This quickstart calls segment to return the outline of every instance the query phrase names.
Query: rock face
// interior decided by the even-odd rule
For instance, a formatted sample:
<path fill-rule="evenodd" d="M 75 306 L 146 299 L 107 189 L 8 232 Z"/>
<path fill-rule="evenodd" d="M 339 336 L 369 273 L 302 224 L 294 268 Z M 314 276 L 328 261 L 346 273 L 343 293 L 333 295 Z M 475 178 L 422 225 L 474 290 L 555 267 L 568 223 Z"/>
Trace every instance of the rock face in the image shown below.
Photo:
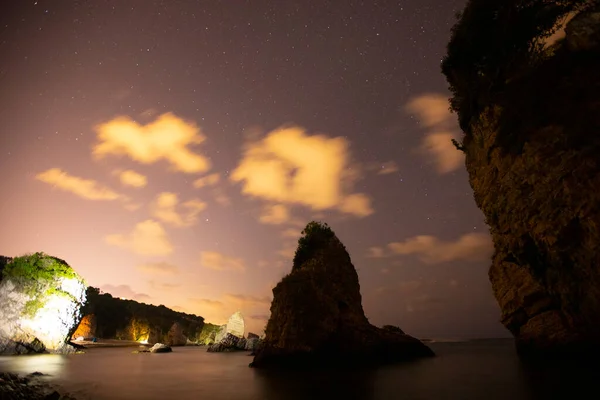
<path fill-rule="evenodd" d="M 50 352 L 69 352 L 74 350 L 67 343 L 81 319 L 81 308 L 85 300 L 86 287 L 82 278 L 64 261 L 41 252 L 12 259 L 4 266 L 0 286 L 0 354 L 16 354 Z"/>
<path fill-rule="evenodd" d="M 207 352 L 226 352 L 240 350 L 245 350 L 245 340 L 244 343 L 244 347 L 240 347 L 240 341 L 244 338 L 240 338 L 230 333 L 226 333 L 225 335 L 219 342 L 212 344 L 207 348 Z"/>
<path fill-rule="evenodd" d="M 351 366 L 391 362 L 433 355 L 432 351 L 418 340 L 407 335 L 375 327 L 369 323 L 363 311 L 358 276 L 346 249 L 327 225 L 311 222 L 306 227 L 300 240 L 292 271 L 273 290 L 274 297 L 271 307 L 271 315 L 266 328 L 266 338 L 258 350 L 251 367 L 311 367 L 329 364 Z"/>
<path fill-rule="evenodd" d="M 495 296 L 502 310 L 502 322 L 515 336 L 518 351 L 524 355 L 571 355 L 600 350 L 600 191 L 600 101 L 598 95 L 600 80 L 600 11 L 597 5 L 576 16 L 568 23 L 564 40 L 556 44 L 553 54 L 503 88 L 502 96 L 469 119 L 463 117 L 467 122 L 463 146 L 466 156 L 466 164 L 477 205 L 484 213 L 493 238 L 495 249 L 489 274 Z M 462 69 L 456 69 L 446 74 L 452 86 L 458 87 L 457 75 Z M 459 88 L 454 100 L 468 94 Z M 460 45 L 456 39 L 448 47 Z M 471 31 L 474 38 L 479 33 Z"/>
<path fill-rule="evenodd" d="M 85 339 L 92 338 L 96 336 L 96 318 L 94 314 L 88 314 L 83 317 L 76 330 L 72 337 L 74 339 L 81 337 Z"/>
<path fill-rule="evenodd" d="M 237 312 L 230 316 L 229 320 L 228 320 L 226 328 L 226 332 L 231 334 L 239 338 L 244 337 L 245 325 L 243 317 L 240 311 Z"/>
<path fill-rule="evenodd" d="M 182 327 L 179 323 L 175 322 L 172 326 L 167 335 L 168 339 L 167 342 L 169 346 L 184 346 L 187 342 L 187 338 L 184 336 Z"/>

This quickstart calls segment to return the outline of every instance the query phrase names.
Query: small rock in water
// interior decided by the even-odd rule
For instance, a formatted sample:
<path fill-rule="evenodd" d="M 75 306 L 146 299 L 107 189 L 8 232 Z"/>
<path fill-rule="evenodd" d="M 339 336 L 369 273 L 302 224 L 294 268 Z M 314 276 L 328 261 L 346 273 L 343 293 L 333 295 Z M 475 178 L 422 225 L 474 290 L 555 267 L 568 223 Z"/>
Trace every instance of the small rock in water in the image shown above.
<path fill-rule="evenodd" d="M 151 353 L 163 353 L 172 352 L 172 348 L 164 344 L 160 343 L 155 343 L 150 350 Z"/>

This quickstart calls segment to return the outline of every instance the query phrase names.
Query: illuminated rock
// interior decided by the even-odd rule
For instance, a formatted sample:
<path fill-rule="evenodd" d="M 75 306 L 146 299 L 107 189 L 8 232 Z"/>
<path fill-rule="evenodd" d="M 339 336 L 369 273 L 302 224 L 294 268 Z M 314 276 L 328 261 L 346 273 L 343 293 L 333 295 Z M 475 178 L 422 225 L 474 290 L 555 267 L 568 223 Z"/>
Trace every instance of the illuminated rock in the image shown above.
<path fill-rule="evenodd" d="M 238 311 L 229 317 L 226 327 L 226 333 L 229 333 L 239 338 L 244 337 L 245 327 L 244 320 L 240 311 Z"/>
<path fill-rule="evenodd" d="M 78 338 L 82 337 L 84 340 L 92 338 L 96 336 L 96 317 L 92 314 L 88 314 L 83 317 L 77 328 L 75 332 L 72 336 L 74 338 Z"/>
<path fill-rule="evenodd" d="M 375 327 L 369 323 L 363 311 L 358 276 L 345 247 L 326 224 L 310 222 L 304 230 L 297 249 L 291 273 L 283 278 L 273 290 L 274 297 L 270 308 L 271 313 L 266 329 L 266 338 L 257 350 L 252 366 L 261 368 L 302 367 L 309 369 L 326 365 L 356 366 L 373 365 L 425 357 L 434 355 L 432 351 L 419 340 L 399 332 Z"/>
<path fill-rule="evenodd" d="M 81 319 L 81 308 L 85 300 L 86 286 L 82 278 L 64 261 L 41 252 L 12 259 L 4 266 L 0 286 L 0 354 L 16 354 L 50 352 L 70 352 L 74 349 L 67 343 Z"/>
<path fill-rule="evenodd" d="M 216 333 L 214 341 L 215 343 L 219 343 L 224 337 L 226 335 L 226 331 L 227 325 L 221 325 Z"/>
<path fill-rule="evenodd" d="M 184 336 L 182 327 L 179 323 L 175 322 L 172 326 L 167 335 L 167 342 L 169 346 L 184 346 L 187 342 L 187 338 Z"/>
<path fill-rule="evenodd" d="M 156 343 L 151 347 L 149 351 L 152 353 L 165 353 L 172 352 L 172 348 L 170 346 L 160 343 Z"/>
<path fill-rule="evenodd" d="M 244 350 L 245 346 L 239 349 L 239 344 L 242 339 L 230 333 L 226 333 L 222 339 L 217 343 L 211 344 L 213 345 L 208 346 L 207 352 L 227 352 L 239 350 Z"/>

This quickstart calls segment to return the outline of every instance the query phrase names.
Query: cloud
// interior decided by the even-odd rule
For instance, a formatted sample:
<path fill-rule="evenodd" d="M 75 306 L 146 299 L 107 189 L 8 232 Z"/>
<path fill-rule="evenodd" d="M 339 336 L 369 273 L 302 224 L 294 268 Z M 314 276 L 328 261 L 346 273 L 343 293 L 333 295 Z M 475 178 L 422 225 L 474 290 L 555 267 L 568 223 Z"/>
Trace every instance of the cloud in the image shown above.
<path fill-rule="evenodd" d="M 137 254 L 151 256 L 161 256 L 170 254 L 173 250 L 173 246 L 169 240 L 165 231 L 161 224 L 153 220 L 147 220 L 137 224 L 131 232 L 127 234 L 112 234 L 105 237 L 105 241 L 109 244 L 129 250 Z"/>
<path fill-rule="evenodd" d="M 178 207 L 179 202 L 177 194 L 168 192 L 163 192 L 158 195 L 155 201 L 151 204 L 150 209 L 153 216 L 161 221 L 177 227 L 186 227 L 195 224 L 198 220 L 198 216 L 206 207 L 206 203 L 196 199 L 187 201 L 183 203 Z M 177 211 L 179 207 L 182 211 Z"/>
<path fill-rule="evenodd" d="M 146 294 L 142 293 L 138 293 L 133 290 L 130 286 L 126 285 L 115 285 L 107 284 L 100 287 L 101 291 L 105 293 L 110 293 L 114 297 L 115 297 L 145 302 L 151 301 L 151 297 Z"/>
<path fill-rule="evenodd" d="M 383 163 L 377 173 L 379 175 L 385 175 L 394 173 L 399 171 L 399 168 L 397 164 L 393 161 L 388 161 L 390 162 Z"/>
<path fill-rule="evenodd" d="M 165 262 L 155 262 L 153 263 L 148 263 L 142 264 L 137 266 L 137 269 L 143 272 L 151 274 L 159 274 L 174 275 L 179 273 L 179 268 L 172 264 Z"/>
<path fill-rule="evenodd" d="M 429 236 L 425 235 L 412 237 L 403 242 L 397 242 L 388 244 L 388 248 L 392 253 L 400 255 L 407 255 L 414 254 L 422 261 L 428 264 L 440 263 L 458 260 L 467 261 L 484 261 L 491 257 L 493 250 L 493 245 L 489 234 L 475 233 L 470 233 L 462 236 L 455 241 L 443 241 L 433 236 Z"/>
<path fill-rule="evenodd" d="M 302 229 L 288 228 L 283 231 L 282 231 L 281 235 L 285 238 L 297 239 L 300 238 Z"/>
<path fill-rule="evenodd" d="M 256 296 L 241 294 L 227 294 L 224 296 L 225 302 L 236 303 L 234 304 L 243 305 L 247 307 L 264 306 L 270 306 L 271 302 L 271 298 L 268 296 Z"/>
<path fill-rule="evenodd" d="M 381 258 L 385 257 L 385 251 L 383 248 L 379 247 L 372 247 L 368 249 L 368 252 L 367 257 L 372 258 Z"/>
<path fill-rule="evenodd" d="M 230 177 L 231 181 L 242 183 L 242 194 L 281 203 L 300 204 L 315 210 L 337 209 L 361 217 L 369 215 L 373 212 L 369 198 L 363 194 L 354 194 L 346 193 L 353 182 L 353 175 L 348 173 L 350 156 L 346 139 L 340 137 L 332 138 L 322 135 L 307 135 L 301 127 L 285 127 L 272 131 L 260 140 L 255 140 L 247 145 L 242 159 Z M 350 195 L 350 200 L 345 199 Z"/>
<path fill-rule="evenodd" d="M 193 298 L 189 300 L 201 306 L 205 306 L 213 308 L 221 308 L 224 306 L 223 302 L 215 300 L 207 299 L 203 298 L 197 299 Z"/>
<path fill-rule="evenodd" d="M 286 222 L 290 219 L 290 214 L 288 209 L 285 205 L 279 204 L 269 205 L 265 206 L 263 212 L 259 217 L 259 221 L 264 224 L 280 225 Z"/>
<path fill-rule="evenodd" d="M 197 188 L 201 188 L 207 186 L 212 186 L 217 184 L 220 180 L 220 174 L 218 173 L 215 173 L 199 178 L 193 182 L 193 186 Z"/>
<path fill-rule="evenodd" d="M 213 191 L 214 200 L 220 205 L 223 206 L 227 206 L 231 205 L 231 200 L 220 188 L 216 188 Z"/>
<path fill-rule="evenodd" d="M 456 149 L 451 140 L 460 138 L 460 133 L 455 115 L 450 112 L 447 96 L 431 93 L 419 96 L 411 100 L 406 106 L 406 110 L 412 114 L 416 114 L 422 124 L 427 131 L 422 143 L 420 151 L 433 158 L 438 173 L 445 174 L 456 170 L 464 165 L 464 153 Z"/>
<path fill-rule="evenodd" d="M 129 117 L 121 116 L 95 127 L 98 141 L 93 148 L 93 156 L 98 159 L 102 158 L 108 155 L 127 156 L 134 160 L 144 164 L 151 164 L 163 159 L 170 163 L 173 170 L 188 173 L 201 173 L 210 169 L 210 163 L 207 158 L 191 151 L 188 147 L 189 145 L 200 144 L 205 141 L 205 137 L 194 123 L 188 122 L 170 113 L 166 113 L 157 117 L 154 121 L 144 125 L 140 125 Z"/>
<path fill-rule="evenodd" d="M 394 173 L 399 171 L 398 165 L 393 161 L 386 162 L 376 162 L 368 163 L 365 168 L 367 171 L 376 172 L 377 175 L 385 175 Z"/>
<path fill-rule="evenodd" d="M 265 321 L 265 322 L 269 320 L 270 316 L 268 315 L 263 314 L 261 315 L 251 315 L 247 317 L 250 319 L 261 321 Z"/>
<path fill-rule="evenodd" d="M 51 184 L 60 189 L 74 194 L 82 198 L 90 200 L 106 200 L 110 201 L 120 199 L 122 198 L 122 196 L 109 188 L 102 185 L 96 181 L 72 176 L 58 168 L 52 168 L 36 175 L 36 179 L 46 183 Z"/>
<path fill-rule="evenodd" d="M 182 285 L 178 284 L 163 282 L 157 282 L 149 279 L 148 283 L 152 289 L 158 290 L 161 291 L 171 291 L 181 287 L 181 286 Z"/>
<path fill-rule="evenodd" d="M 362 193 L 357 193 L 346 196 L 342 201 L 339 208 L 342 212 L 360 217 L 365 217 L 370 215 L 375 212 L 371 206 L 371 201 L 369 197 Z"/>
<path fill-rule="evenodd" d="M 293 259 L 294 256 L 297 249 L 297 244 L 294 243 L 284 244 L 283 248 L 277 251 L 277 254 L 287 259 Z"/>
<path fill-rule="evenodd" d="M 230 257 L 222 254 L 218 252 L 210 251 L 203 251 L 201 254 L 201 264 L 203 267 L 219 271 L 224 271 L 228 270 L 244 272 L 246 268 L 243 259 L 239 258 Z"/>
<path fill-rule="evenodd" d="M 147 185 L 147 178 L 143 175 L 136 172 L 132 170 L 126 170 L 121 172 L 120 172 L 119 176 L 120 180 L 123 185 L 128 186 L 139 188 L 143 187 Z"/>

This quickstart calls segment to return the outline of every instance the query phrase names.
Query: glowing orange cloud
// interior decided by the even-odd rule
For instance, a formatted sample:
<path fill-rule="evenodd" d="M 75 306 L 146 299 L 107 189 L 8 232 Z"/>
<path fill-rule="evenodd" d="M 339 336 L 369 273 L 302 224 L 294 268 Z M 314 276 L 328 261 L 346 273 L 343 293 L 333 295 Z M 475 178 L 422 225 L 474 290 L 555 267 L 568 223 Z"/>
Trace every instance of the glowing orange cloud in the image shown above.
<path fill-rule="evenodd" d="M 407 111 L 417 115 L 420 121 L 427 130 L 426 135 L 422 143 L 420 151 L 433 158 L 437 171 L 441 174 L 445 174 L 456 170 L 464 165 L 464 153 L 458 150 L 452 143 L 452 139 L 458 139 L 460 135 L 456 118 L 449 110 L 449 105 L 447 97 L 440 94 L 425 94 L 414 99 L 409 102 L 406 107 Z"/>
<path fill-rule="evenodd" d="M 207 158 L 191 151 L 187 146 L 195 144 L 200 144 L 205 141 L 205 137 L 201 134 L 200 130 L 194 123 L 188 122 L 170 113 L 166 113 L 159 116 L 152 122 L 146 125 L 141 125 L 128 117 L 122 116 L 97 126 L 96 128 L 98 142 L 93 147 L 93 155 L 97 158 L 102 158 L 108 155 L 127 156 L 134 160 L 144 164 L 149 164 L 162 160 L 168 161 L 174 170 L 189 173 L 195 173 L 204 172 L 210 169 L 210 163 Z"/>
<path fill-rule="evenodd" d="M 70 192 L 80 197 L 90 200 L 116 200 L 121 198 L 122 196 L 109 188 L 99 184 L 96 180 L 85 179 L 70 175 L 58 168 L 53 168 L 36 175 L 36 179 L 46 183 L 50 184 L 59 189 Z"/>
<path fill-rule="evenodd" d="M 335 209 L 361 217 L 369 215 L 373 212 L 369 198 L 363 194 L 351 194 L 344 191 L 350 185 L 352 177 L 347 174 L 350 159 L 347 140 L 341 137 L 332 138 L 322 135 L 307 135 L 301 127 L 284 127 L 271 132 L 260 140 L 255 140 L 247 145 L 242 159 L 229 178 L 233 181 L 242 183 L 242 193 L 247 195 L 281 203 L 292 203 L 305 205 L 315 210 Z M 347 200 L 347 196 L 354 196 Z"/>
<path fill-rule="evenodd" d="M 141 255 L 156 256 L 167 255 L 173 252 L 173 247 L 164 229 L 160 223 L 152 220 L 147 220 L 137 224 L 131 232 L 127 234 L 112 234 L 105 237 L 107 243 L 133 252 Z"/>
<path fill-rule="evenodd" d="M 175 193 L 163 192 L 158 195 L 156 199 L 150 207 L 152 215 L 161 221 L 177 227 L 184 227 L 193 225 L 197 222 L 199 213 L 203 211 L 206 207 L 206 203 L 196 199 L 187 201 L 181 204 L 181 212 L 177 210 L 179 203 L 178 197 Z"/>

